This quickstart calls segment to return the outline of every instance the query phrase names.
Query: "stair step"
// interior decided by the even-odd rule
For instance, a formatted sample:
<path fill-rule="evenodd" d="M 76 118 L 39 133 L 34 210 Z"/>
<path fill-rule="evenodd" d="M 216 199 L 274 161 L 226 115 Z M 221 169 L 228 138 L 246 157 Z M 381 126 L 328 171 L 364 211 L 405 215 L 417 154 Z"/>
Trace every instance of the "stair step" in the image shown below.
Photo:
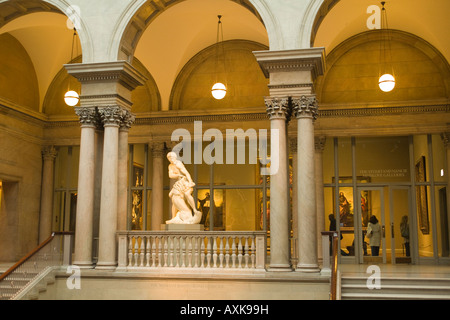
<path fill-rule="evenodd" d="M 372 300 L 376 299 L 385 300 L 392 300 L 396 299 L 401 300 L 450 300 L 450 295 L 443 295 L 421 294 L 376 294 L 377 293 L 372 294 L 366 293 L 367 294 L 355 293 L 341 293 L 341 299 L 344 300 L 348 299 L 355 300 Z"/>

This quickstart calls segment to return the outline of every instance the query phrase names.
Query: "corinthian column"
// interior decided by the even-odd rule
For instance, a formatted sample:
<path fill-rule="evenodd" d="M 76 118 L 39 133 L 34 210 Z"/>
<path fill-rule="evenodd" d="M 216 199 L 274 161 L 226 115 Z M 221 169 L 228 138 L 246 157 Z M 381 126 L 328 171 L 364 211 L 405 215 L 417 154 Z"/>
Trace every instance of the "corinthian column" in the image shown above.
<path fill-rule="evenodd" d="M 325 230 L 325 219 L 324 196 L 323 171 L 323 153 L 326 141 L 326 137 L 321 136 L 315 138 L 315 172 L 316 200 L 317 234 L 317 242 L 318 256 L 319 260 L 323 259 L 322 254 L 322 239 L 321 232 Z"/>
<path fill-rule="evenodd" d="M 294 111 L 298 124 L 297 148 L 298 160 L 298 188 L 297 192 L 298 200 L 298 223 L 299 261 L 297 265 L 296 271 L 309 272 L 319 272 L 317 249 L 317 239 L 316 234 L 317 230 L 316 213 L 315 171 L 315 161 L 314 157 L 315 153 L 314 127 L 313 123 L 317 116 L 318 106 L 315 96 L 301 97 L 292 99 Z"/>
<path fill-rule="evenodd" d="M 117 221 L 117 230 L 127 230 L 127 182 L 128 172 L 127 168 L 128 164 L 128 132 L 135 120 L 135 116 L 131 112 L 127 111 L 123 111 L 123 115 L 120 123 L 118 148 L 118 192 L 117 196 L 118 198 Z"/>
<path fill-rule="evenodd" d="M 76 114 L 79 116 L 81 125 L 80 155 L 79 162 L 78 186 L 75 241 L 75 247 L 74 264 L 82 268 L 93 268 L 92 255 L 93 227 L 94 199 L 95 159 L 95 132 L 98 120 L 96 107 L 80 107 L 75 109 Z"/>
<path fill-rule="evenodd" d="M 99 239 L 99 255 L 96 269 L 113 269 L 116 265 L 116 237 L 115 235 L 117 228 L 118 190 L 118 159 L 119 153 L 118 149 L 119 141 L 119 127 L 124 114 L 123 108 L 117 106 L 99 108 L 99 112 L 104 126 L 104 144 L 103 157 L 102 186 L 100 212 Z"/>
<path fill-rule="evenodd" d="M 43 160 L 43 165 L 41 197 L 40 223 L 39 226 L 39 243 L 43 242 L 46 239 L 51 235 L 52 221 L 53 194 L 54 178 L 54 164 L 57 153 L 53 146 L 45 146 L 42 152 Z"/>
<path fill-rule="evenodd" d="M 269 271 L 291 271 L 290 258 L 289 233 L 289 213 L 287 197 L 289 193 L 287 182 L 289 178 L 287 163 L 287 149 L 286 120 L 290 113 L 289 104 L 289 99 L 287 98 L 267 98 L 265 101 L 270 122 L 271 128 L 271 142 L 270 185 L 270 260 Z"/>
<path fill-rule="evenodd" d="M 164 143 L 160 142 L 156 142 L 152 144 L 153 169 L 152 176 L 152 194 L 151 215 L 152 213 L 151 222 L 151 230 L 160 230 L 163 222 L 163 177 Z"/>

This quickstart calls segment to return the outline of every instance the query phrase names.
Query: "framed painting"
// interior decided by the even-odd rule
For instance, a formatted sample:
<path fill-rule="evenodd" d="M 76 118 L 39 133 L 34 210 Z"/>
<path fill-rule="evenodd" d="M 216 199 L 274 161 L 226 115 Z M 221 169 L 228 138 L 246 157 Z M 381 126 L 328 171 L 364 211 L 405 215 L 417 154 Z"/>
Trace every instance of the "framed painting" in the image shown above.
<path fill-rule="evenodd" d="M 339 187 L 338 201 L 339 201 L 338 209 L 339 215 L 339 222 L 341 227 L 354 227 L 354 210 L 355 206 L 358 202 L 355 203 L 354 188 L 350 186 Z M 361 220 L 363 227 L 367 227 L 367 224 L 370 217 L 371 195 L 370 191 L 366 190 L 361 190 L 361 194 L 359 195 L 361 202 Z M 352 183 L 352 177 L 348 176 L 344 177 L 339 177 L 339 184 L 348 184 Z M 366 183 L 370 182 L 370 177 L 357 176 L 357 183 Z M 333 208 L 337 208 L 336 207 L 335 197 L 333 195 Z M 333 188 L 333 194 L 335 194 L 335 188 Z M 335 183 L 335 179 L 333 176 L 333 183 Z"/>
<path fill-rule="evenodd" d="M 226 195 L 225 190 L 221 189 L 214 189 L 214 201 L 211 201 L 210 189 L 197 189 L 197 202 L 198 210 L 202 212 L 202 218 L 200 224 L 204 225 L 206 229 L 210 229 L 211 218 L 210 220 L 211 205 L 213 202 L 214 206 L 213 214 L 214 212 L 213 220 L 214 226 L 213 230 L 225 230 L 226 222 Z"/>

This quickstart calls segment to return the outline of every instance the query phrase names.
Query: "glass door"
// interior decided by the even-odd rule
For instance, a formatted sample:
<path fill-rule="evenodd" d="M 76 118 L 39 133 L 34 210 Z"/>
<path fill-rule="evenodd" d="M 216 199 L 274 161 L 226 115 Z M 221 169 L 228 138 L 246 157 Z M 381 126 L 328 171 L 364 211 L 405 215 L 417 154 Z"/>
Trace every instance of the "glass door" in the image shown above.
<path fill-rule="evenodd" d="M 355 225 L 355 250 L 359 253 L 357 259 L 360 263 L 386 263 L 387 255 L 386 245 L 385 214 L 385 208 L 384 189 L 380 187 L 359 187 L 358 189 L 357 198 L 358 202 L 357 209 L 358 213 Z"/>
<path fill-rule="evenodd" d="M 411 202 L 410 187 L 390 187 L 389 197 L 390 225 L 390 233 L 392 264 L 405 263 L 411 263 L 411 250 L 412 234 L 410 226 L 411 224 L 411 208 L 410 204 Z"/>

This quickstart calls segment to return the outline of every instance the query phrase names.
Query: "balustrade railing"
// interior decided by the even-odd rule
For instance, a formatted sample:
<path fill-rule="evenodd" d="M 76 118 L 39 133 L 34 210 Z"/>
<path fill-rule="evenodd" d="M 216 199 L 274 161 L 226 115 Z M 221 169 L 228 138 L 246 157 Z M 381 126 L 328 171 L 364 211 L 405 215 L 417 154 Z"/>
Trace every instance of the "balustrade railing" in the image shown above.
<path fill-rule="evenodd" d="M 118 235 L 118 270 L 138 270 L 146 268 L 197 268 L 226 269 L 230 268 L 241 269 L 264 269 L 266 256 L 266 232 L 251 232 L 241 231 L 233 232 L 225 231 L 185 232 L 163 231 L 120 231 Z"/>
<path fill-rule="evenodd" d="M 72 252 L 71 247 L 71 233 L 55 232 L 48 238 L 0 276 L 0 300 L 11 300 L 16 299 L 27 286 L 40 275 L 50 269 L 64 265 L 69 265 L 71 262 L 71 256 Z"/>

